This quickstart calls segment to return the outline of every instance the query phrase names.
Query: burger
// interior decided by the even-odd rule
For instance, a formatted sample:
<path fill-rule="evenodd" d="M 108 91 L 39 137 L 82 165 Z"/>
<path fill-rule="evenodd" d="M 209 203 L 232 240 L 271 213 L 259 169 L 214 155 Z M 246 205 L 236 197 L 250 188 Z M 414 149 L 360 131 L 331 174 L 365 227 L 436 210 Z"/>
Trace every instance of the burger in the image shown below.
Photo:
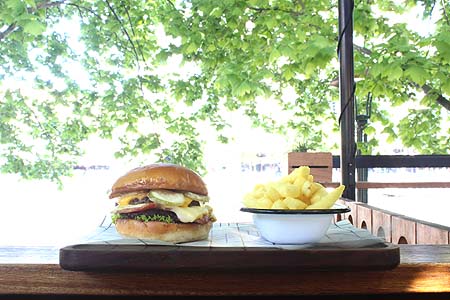
<path fill-rule="evenodd" d="M 177 243 L 206 239 L 215 220 L 211 207 L 207 205 L 209 200 L 207 187 L 201 177 L 193 171 L 183 166 L 172 164 L 152 164 L 133 169 L 116 180 L 112 187 L 109 198 L 116 200 L 116 205 L 111 215 L 117 231 L 121 235 L 127 237 L 158 240 Z"/>

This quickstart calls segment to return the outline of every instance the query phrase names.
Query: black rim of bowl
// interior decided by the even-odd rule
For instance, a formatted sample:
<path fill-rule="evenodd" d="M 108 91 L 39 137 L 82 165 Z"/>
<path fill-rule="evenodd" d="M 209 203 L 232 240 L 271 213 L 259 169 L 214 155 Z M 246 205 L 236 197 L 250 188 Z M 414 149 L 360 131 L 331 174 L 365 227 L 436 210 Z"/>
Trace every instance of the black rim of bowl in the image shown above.
<path fill-rule="evenodd" d="M 309 214 L 307 215 L 314 214 L 333 214 L 346 213 L 351 211 L 349 207 L 345 206 L 340 206 L 339 204 L 339 207 L 328 209 L 305 209 L 301 210 L 279 209 L 269 209 L 247 208 L 241 208 L 240 211 L 245 212 L 253 213 L 270 214 Z"/>

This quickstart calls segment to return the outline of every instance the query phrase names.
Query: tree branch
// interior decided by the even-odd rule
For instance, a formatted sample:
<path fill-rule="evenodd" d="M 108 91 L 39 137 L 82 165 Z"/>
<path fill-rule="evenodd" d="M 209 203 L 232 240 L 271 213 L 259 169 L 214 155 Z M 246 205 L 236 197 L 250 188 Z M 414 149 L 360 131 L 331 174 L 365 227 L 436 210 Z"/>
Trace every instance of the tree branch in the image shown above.
<path fill-rule="evenodd" d="M 17 27 L 16 23 L 14 23 L 10 25 L 2 32 L 0 32 L 0 42 L 3 39 L 8 35 L 14 31 Z"/>
<path fill-rule="evenodd" d="M 127 7 L 124 7 L 125 11 L 127 15 L 129 25 L 131 28 L 131 29 L 133 36 L 136 36 L 133 23 L 132 22 L 131 17 L 130 15 Z M 136 41 L 137 47 L 141 56 L 143 63 L 148 67 L 143 53 L 142 50 L 142 48 L 139 42 L 140 41 Z"/>
<path fill-rule="evenodd" d="M 436 99 L 437 103 L 438 103 L 448 110 L 449 112 L 450 110 L 450 101 L 441 95 L 438 95 L 438 98 Z M 427 94 L 430 92 L 431 92 L 432 88 L 431 87 L 427 85 L 424 85 L 421 87 L 423 91 Z"/>
<path fill-rule="evenodd" d="M 73 3 L 67 3 L 67 5 L 76 7 L 80 13 L 81 15 L 81 9 L 82 9 L 92 14 L 98 18 L 98 19 L 102 20 L 101 16 L 99 15 L 94 11 L 88 7 L 87 7 Z"/>
<path fill-rule="evenodd" d="M 131 28 L 132 33 L 135 37 L 135 33 L 133 24 L 131 20 L 131 17 L 127 8 L 125 8 L 125 10 L 128 20 L 128 22 Z"/>
<path fill-rule="evenodd" d="M 450 22 L 449 17 L 446 10 L 444 1 L 442 0 L 441 1 L 441 2 L 443 14 L 446 20 L 448 26 L 449 24 L 450 26 Z"/>
<path fill-rule="evenodd" d="M 272 7 L 268 8 L 258 7 L 248 6 L 248 8 L 259 12 L 268 11 L 279 11 L 287 13 L 292 13 L 294 14 L 299 13 L 294 11 L 282 9 L 278 7 Z"/>
<path fill-rule="evenodd" d="M 300 11 L 284 9 L 277 7 L 260 7 L 248 6 L 249 9 L 259 12 L 270 11 L 275 11 L 282 12 L 286 13 L 291 14 L 297 17 L 298 16 L 302 15 L 302 12 Z M 303 10 L 304 8 L 304 4 L 300 3 L 300 4 Z"/>
<path fill-rule="evenodd" d="M 27 11 L 30 14 L 42 9 L 46 9 L 64 4 L 67 0 L 62 0 L 58 1 L 47 1 L 36 4 L 36 8 L 28 8 Z M 0 32 L 0 41 L 7 37 L 10 34 L 16 29 L 18 28 L 17 23 L 15 22 L 11 24 L 4 30 L 5 31 Z"/>
<path fill-rule="evenodd" d="M 40 3 L 37 4 L 35 9 L 33 8 L 29 8 L 28 11 L 30 13 L 32 13 L 36 11 L 41 9 L 45 9 L 57 6 L 59 6 L 65 3 L 67 1 L 65 0 L 61 0 L 57 1 L 47 1 Z"/>
<path fill-rule="evenodd" d="M 107 2 L 108 7 L 113 14 L 115 19 L 118 21 L 121 27 L 121 28 L 125 35 L 127 39 L 131 45 L 135 56 L 138 69 L 140 69 L 139 56 L 136 48 L 133 41 L 130 36 L 123 23 L 112 6 L 108 0 L 105 0 L 106 4 Z"/>
<path fill-rule="evenodd" d="M 450 111 L 450 101 L 441 94 L 440 96 L 439 94 L 437 100 L 436 98 L 437 103 L 441 105 L 446 109 L 449 111 Z M 366 55 L 370 56 L 372 53 L 372 51 L 368 49 L 357 45 L 353 45 L 355 50 L 356 50 Z M 431 86 L 425 84 L 424 86 L 414 85 L 418 88 L 421 88 L 427 95 L 432 91 L 432 87 L 429 87 Z"/>
<path fill-rule="evenodd" d="M 132 48 L 135 57 L 138 70 L 142 69 L 141 68 L 140 66 L 138 49 L 140 53 L 144 64 L 147 65 L 144 56 L 140 47 L 139 43 L 137 42 L 138 47 L 136 47 L 128 31 L 120 18 L 108 0 L 105 0 L 106 4 L 107 2 L 108 7 L 113 14 L 115 19 L 119 22 L 120 26 Z M 138 78 L 139 85 L 141 92 L 142 96 L 145 97 L 145 94 L 143 86 L 142 76 L 139 73 Z M 129 19 L 130 25 L 133 33 L 134 35 L 134 28 L 129 15 L 128 12 L 127 8 L 125 8 L 127 14 Z M 149 113 L 151 111 L 148 105 L 148 103 L 145 104 L 145 105 Z M 149 114 L 149 118 L 152 119 L 152 117 L 150 113 Z"/>
<path fill-rule="evenodd" d="M 372 53 L 372 51 L 368 49 L 361 46 L 359 46 L 355 44 L 353 44 L 354 49 L 361 53 L 366 54 L 364 55 L 370 56 Z"/>

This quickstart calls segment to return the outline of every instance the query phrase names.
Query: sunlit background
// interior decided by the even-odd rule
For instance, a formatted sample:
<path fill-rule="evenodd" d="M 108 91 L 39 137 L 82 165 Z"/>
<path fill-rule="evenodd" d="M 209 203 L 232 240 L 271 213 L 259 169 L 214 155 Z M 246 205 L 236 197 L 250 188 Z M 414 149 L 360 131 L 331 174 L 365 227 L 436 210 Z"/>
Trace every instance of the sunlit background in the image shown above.
<path fill-rule="evenodd" d="M 2 185 L 0 228 L 0 245 L 47 245 L 60 246 L 76 242 L 93 231 L 109 218 L 109 212 L 115 205 L 108 197 L 109 190 L 116 179 L 127 171 L 143 163 L 153 163 L 153 157 L 142 157 L 129 161 L 114 159 L 111 145 L 103 141 L 92 139 L 85 145 L 86 153 L 72 177 L 63 179 L 63 188 L 59 189 L 55 183 L 35 180 L 31 181 L 24 180 L 15 175 L 7 174 L 0 175 L 0 181 Z M 211 198 L 211 205 L 219 222 L 250 222 L 252 217 L 239 211 L 244 194 L 252 190 L 255 184 L 276 180 L 287 173 L 287 155 L 292 145 L 283 137 L 273 134 L 264 133 L 263 130 L 254 128 L 237 114 L 230 115 L 232 126 L 229 133 L 232 138 L 229 144 L 225 145 L 211 140 L 204 146 L 207 174 L 203 178 L 207 184 Z M 448 192 L 437 189 L 373 189 L 368 192 L 369 204 L 388 210 L 423 220 L 449 226 L 450 197 Z M 369 181 L 441 181 L 449 176 L 449 169 L 407 169 L 387 170 L 369 170 Z M 379 147 L 382 154 L 410 154 L 397 145 L 383 145 Z M 74 38 L 69 43 L 76 44 L 79 27 L 69 24 L 59 27 Z M 425 21 L 424 26 L 411 25 L 424 34 L 433 29 L 433 18 Z M 83 71 L 75 65 L 66 66 L 79 76 L 80 84 L 83 84 Z M 339 134 L 323 143 L 339 143 Z M 340 181 L 339 170 L 333 170 L 333 181 Z M 4 82 L 13 86 L 15 81 Z M 81 43 L 78 51 L 84 51 Z M 269 106 L 267 111 L 277 110 Z M 332 154 L 340 154 L 338 149 Z"/>
<path fill-rule="evenodd" d="M 46 245 L 59 246 L 75 243 L 93 231 L 105 221 L 109 221 L 109 212 L 114 206 L 114 201 L 108 198 L 108 193 L 115 180 L 127 171 L 137 166 L 137 161 L 122 161 L 114 159 L 106 144 L 93 144 L 90 151 L 81 162 L 73 177 L 65 178 L 63 189 L 59 190 L 57 184 L 46 181 L 26 181 L 14 175 L 0 175 L 3 188 L 1 200 L 2 214 L 0 221 L 1 234 L 0 245 Z M 205 147 L 208 174 L 204 176 L 211 198 L 211 205 L 219 222 L 251 222 L 251 215 L 238 211 L 242 206 L 241 202 L 245 193 L 250 192 L 255 184 L 273 181 L 287 174 L 287 154 L 289 150 L 283 138 L 250 127 L 243 123 L 235 125 L 240 137 L 228 145 L 213 143 Z M 423 220 L 449 226 L 448 212 L 450 208 L 450 196 L 441 189 L 370 189 L 368 193 L 369 204 L 381 208 Z M 394 170 L 369 170 L 369 181 L 441 181 L 450 174 L 448 169 L 400 169 Z M 333 181 L 341 181 L 339 170 L 335 169 L 333 173 Z M 386 154 L 394 154 L 394 149 L 386 148 Z M 140 158 L 139 163 L 143 162 L 146 158 Z M 154 162 L 149 159 L 148 163 Z"/>

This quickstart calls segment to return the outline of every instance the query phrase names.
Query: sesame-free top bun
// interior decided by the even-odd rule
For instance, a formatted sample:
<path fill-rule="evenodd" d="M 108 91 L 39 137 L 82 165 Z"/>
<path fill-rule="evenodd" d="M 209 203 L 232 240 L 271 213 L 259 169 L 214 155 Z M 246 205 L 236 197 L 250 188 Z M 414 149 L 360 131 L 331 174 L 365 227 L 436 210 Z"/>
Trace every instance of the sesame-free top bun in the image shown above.
<path fill-rule="evenodd" d="M 145 166 L 136 168 L 131 170 L 121 177 L 113 184 L 111 193 L 109 197 L 113 198 L 126 193 L 145 190 L 158 189 L 167 189 L 172 190 L 187 191 L 202 195 L 207 195 L 208 193 L 206 186 L 201 177 L 193 171 L 185 167 L 173 164 L 164 164 L 152 164 Z"/>

